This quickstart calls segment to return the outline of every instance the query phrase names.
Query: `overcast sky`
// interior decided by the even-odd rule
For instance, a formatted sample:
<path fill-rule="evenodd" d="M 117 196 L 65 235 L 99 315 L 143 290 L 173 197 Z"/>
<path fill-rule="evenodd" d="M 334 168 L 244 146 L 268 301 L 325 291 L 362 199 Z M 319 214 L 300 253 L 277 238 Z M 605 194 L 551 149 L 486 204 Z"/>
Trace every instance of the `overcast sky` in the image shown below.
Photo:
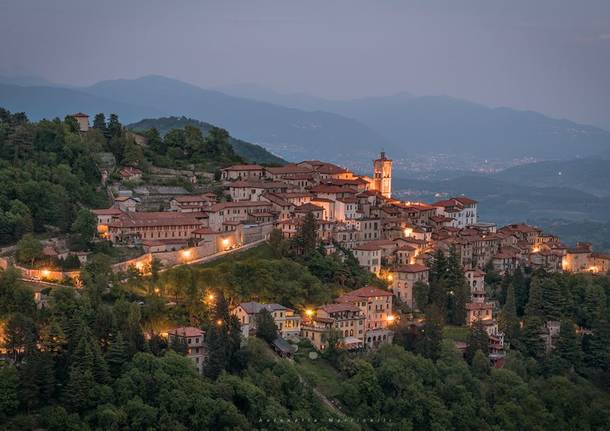
<path fill-rule="evenodd" d="M 254 82 L 284 92 L 301 91 L 334 99 L 389 94 L 405 91 L 418 95 L 441 94 L 464 98 L 494 106 L 507 106 L 538 111 L 551 115 L 610 127 L 610 0 L 368 0 L 269 0 L 219 1 L 187 0 L 102 0 L 0 0 L 0 75 L 37 75 L 59 83 L 88 84 L 99 80 L 157 74 L 173 77 L 206 87 Z"/>

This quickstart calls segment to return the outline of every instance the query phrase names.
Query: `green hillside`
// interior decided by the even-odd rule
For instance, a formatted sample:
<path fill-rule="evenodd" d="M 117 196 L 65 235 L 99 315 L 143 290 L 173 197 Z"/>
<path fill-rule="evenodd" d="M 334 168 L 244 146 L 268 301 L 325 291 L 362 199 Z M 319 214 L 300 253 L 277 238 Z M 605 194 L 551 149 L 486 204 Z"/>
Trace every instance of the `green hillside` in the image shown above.
<path fill-rule="evenodd" d="M 181 129 L 188 125 L 196 127 L 200 129 L 205 136 L 214 126 L 208 123 L 185 117 L 176 117 L 172 116 L 153 119 L 145 119 L 127 126 L 130 130 L 137 132 L 144 132 L 154 127 L 163 136 L 173 129 Z M 249 143 L 242 140 L 230 137 L 230 142 L 236 154 L 250 162 L 266 164 L 285 164 L 286 161 L 274 155 L 261 146 Z"/>

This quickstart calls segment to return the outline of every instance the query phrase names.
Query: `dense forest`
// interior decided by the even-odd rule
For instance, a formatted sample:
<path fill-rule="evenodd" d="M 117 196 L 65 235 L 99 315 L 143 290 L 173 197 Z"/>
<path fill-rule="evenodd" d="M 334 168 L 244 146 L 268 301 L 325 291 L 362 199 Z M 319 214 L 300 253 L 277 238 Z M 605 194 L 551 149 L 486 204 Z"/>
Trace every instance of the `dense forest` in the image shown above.
<path fill-rule="evenodd" d="M 0 244 L 15 242 L 24 234 L 30 232 L 41 232 L 49 230 L 68 231 L 74 221 L 81 206 L 98 207 L 107 205 L 105 192 L 100 189 L 100 175 L 93 156 L 95 152 L 101 151 L 106 141 L 96 133 L 80 136 L 76 121 L 69 116 L 64 120 L 45 120 L 32 124 L 23 113 L 12 113 L 0 108 Z"/>
<path fill-rule="evenodd" d="M 136 123 L 130 124 L 126 127 L 134 132 L 145 133 L 151 129 L 156 129 L 161 136 L 165 136 L 174 129 L 184 129 L 188 126 L 194 127 L 201 130 L 205 138 L 215 127 L 208 123 L 185 117 L 164 117 L 155 119 L 144 119 Z M 274 155 L 261 146 L 249 143 L 233 137 L 229 137 L 229 141 L 236 154 L 244 159 L 254 163 L 260 163 L 268 165 L 281 165 L 287 163 L 282 159 Z"/>
<path fill-rule="evenodd" d="M 425 324 L 417 326 L 405 320 L 397 325 L 394 344 L 375 351 L 350 353 L 328 348 L 314 366 L 331 367 L 335 376 L 333 401 L 340 412 L 326 405 L 298 363 L 278 358 L 263 341 L 273 336 L 264 331 L 242 343 L 238 321 L 228 313 L 233 304 L 245 300 L 282 303 L 298 310 L 332 301 L 337 295 L 370 283 L 384 285 L 357 265 L 352 256 L 325 255 L 312 241 L 305 225 L 295 238 L 286 242 L 275 231 L 268 244 L 202 266 L 180 267 L 161 272 L 158 262 L 152 261 L 150 277 L 137 272 L 113 276 L 103 256 L 93 257 L 83 270 L 83 289 L 60 288 L 50 293 L 50 308 L 36 309 L 30 290 L 19 281 L 13 269 L 0 275 L 0 315 L 5 327 L 4 346 L 12 360 L 0 368 L 0 420 L 8 430 L 44 428 L 51 430 L 122 429 L 136 430 L 203 429 L 337 429 L 342 430 L 429 429 L 433 430 L 608 429 L 610 425 L 610 337 L 609 318 L 610 277 L 521 272 L 501 276 L 489 270 L 486 279 L 490 297 L 498 301 L 501 310 L 500 324 L 511 346 L 504 369 L 492 369 L 486 357 L 487 335 L 475 324 L 468 335 L 469 346 L 464 358 L 444 335 L 443 325 L 463 323 L 457 290 L 463 281 L 454 255 L 436 256 L 429 285 L 418 285 L 417 294 L 425 309 Z M 191 325 L 205 329 L 209 356 L 202 377 L 184 356 L 185 346 L 167 342 L 159 335 L 175 325 Z M 562 329 L 552 351 L 546 350 L 541 334 L 546 320 L 560 320 Z M 308 352 L 308 341 L 302 341 L 298 347 Z"/>

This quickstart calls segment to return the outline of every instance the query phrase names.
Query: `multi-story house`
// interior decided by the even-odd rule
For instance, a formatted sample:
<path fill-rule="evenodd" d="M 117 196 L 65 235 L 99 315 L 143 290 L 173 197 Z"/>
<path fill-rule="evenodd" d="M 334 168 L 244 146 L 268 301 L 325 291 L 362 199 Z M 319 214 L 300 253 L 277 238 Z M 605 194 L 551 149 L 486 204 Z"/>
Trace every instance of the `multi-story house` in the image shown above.
<path fill-rule="evenodd" d="M 390 328 L 394 321 L 394 317 L 392 313 L 392 294 L 389 290 L 384 290 L 371 286 L 367 286 L 348 293 L 336 299 L 335 302 L 340 303 L 348 303 L 353 304 L 359 307 L 365 317 L 365 346 L 374 347 L 384 343 L 391 343 L 393 338 L 393 332 Z"/>
<path fill-rule="evenodd" d="M 229 180 L 254 179 L 262 179 L 265 175 L 265 168 L 259 165 L 255 164 L 243 164 L 241 165 L 235 165 L 225 168 L 221 170 L 221 178 L 224 180 Z"/>
<path fill-rule="evenodd" d="M 364 267 L 369 271 L 377 275 L 379 275 L 381 268 L 382 246 L 379 245 L 363 243 L 352 248 L 352 251 L 355 257 L 358 261 L 360 265 Z"/>
<path fill-rule="evenodd" d="M 205 332 L 199 328 L 193 327 L 178 327 L 168 331 L 168 345 L 177 342 L 183 343 L 187 349 L 186 354 L 188 358 L 192 360 L 200 373 L 202 373 L 204 364 L 207 360 L 207 347 L 205 341 Z"/>
<path fill-rule="evenodd" d="M 301 336 L 311 341 L 311 342 L 317 350 L 325 350 L 328 346 L 328 339 L 331 331 L 336 331 L 339 338 L 338 348 L 355 349 L 364 347 L 364 324 L 365 318 L 359 307 L 350 303 L 340 303 L 338 304 L 328 304 L 320 307 L 314 312 L 310 312 L 304 317 L 301 329 Z"/>
<path fill-rule="evenodd" d="M 231 311 L 231 314 L 237 317 L 241 325 L 243 336 L 248 336 L 255 333 L 257 328 L 257 317 L 264 308 L 270 313 L 273 318 L 278 331 L 278 335 L 283 338 L 294 338 L 300 335 L 302 317 L 292 309 L 275 303 L 269 304 L 264 304 L 256 302 L 241 303 Z"/>
<path fill-rule="evenodd" d="M 412 311 L 419 308 L 414 299 L 413 289 L 416 282 L 428 283 L 429 269 L 427 266 L 419 264 L 407 264 L 398 266 L 390 271 L 390 287 L 395 297 L 396 297 L 403 303 L 409 306 Z"/>
<path fill-rule="evenodd" d="M 269 215 L 273 207 L 270 202 L 256 201 L 244 201 L 242 202 L 228 202 L 218 203 L 212 206 L 209 210 L 209 227 L 216 231 L 222 231 L 224 222 L 244 222 L 257 215 Z"/>

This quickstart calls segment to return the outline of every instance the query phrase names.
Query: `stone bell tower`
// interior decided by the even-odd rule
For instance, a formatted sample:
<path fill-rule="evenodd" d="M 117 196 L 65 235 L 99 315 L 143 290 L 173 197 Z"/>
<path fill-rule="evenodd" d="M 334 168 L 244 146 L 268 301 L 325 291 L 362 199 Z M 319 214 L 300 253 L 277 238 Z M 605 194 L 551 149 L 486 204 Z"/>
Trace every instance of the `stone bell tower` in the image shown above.
<path fill-rule="evenodd" d="M 374 175 L 373 177 L 375 190 L 381 193 L 384 198 L 391 198 L 392 167 L 392 160 L 387 158 L 386 157 L 385 152 L 382 151 L 379 158 L 374 161 Z"/>

